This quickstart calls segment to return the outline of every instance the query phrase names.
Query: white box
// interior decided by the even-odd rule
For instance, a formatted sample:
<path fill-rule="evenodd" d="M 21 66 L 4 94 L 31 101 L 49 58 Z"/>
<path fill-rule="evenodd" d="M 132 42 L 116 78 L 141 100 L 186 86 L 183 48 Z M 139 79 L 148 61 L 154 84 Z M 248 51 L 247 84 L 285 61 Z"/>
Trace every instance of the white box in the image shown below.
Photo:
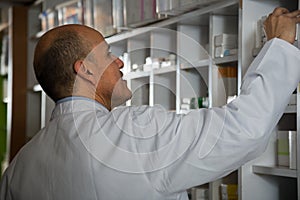
<path fill-rule="evenodd" d="M 289 102 L 289 105 L 296 105 L 297 103 L 297 94 L 292 94 Z"/>
<path fill-rule="evenodd" d="M 152 71 L 152 64 L 144 64 L 143 67 L 143 71 L 148 72 L 148 71 Z"/>
<path fill-rule="evenodd" d="M 191 102 L 191 98 L 183 98 L 182 101 L 183 104 L 189 104 L 189 106 Z"/>
<path fill-rule="evenodd" d="M 229 34 L 223 33 L 219 35 L 216 35 L 215 38 L 215 44 L 216 48 L 218 46 L 226 46 L 230 48 L 231 49 L 237 48 L 238 44 L 238 38 L 236 34 Z"/>
<path fill-rule="evenodd" d="M 267 17 L 268 16 L 262 16 L 257 22 L 256 30 L 256 34 L 255 39 L 256 37 L 256 42 L 255 47 L 259 49 L 265 44 L 267 40 L 264 29 L 264 25 L 263 24 Z"/>
<path fill-rule="evenodd" d="M 143 67 L 143 71 L 147 72 L 148 71 L 152 71 L 154 69 L 159 69 L 160 65 L 156 63 L 152 63 L 150 64 L 144 64 Z"/>
<path fill-rule="evenodd" d="M 289 167 L 289 135 L 288 131 L 277 131 L 277 164 L 280 166 L 284 166 Z"/>
<path fill-rule="evenodd" d="M 180 110 L 190 110 L 190 105 L 188 104 L 181 104 L 180 108 L 182 109 Z"/>
<path fill-rule="evenodd" d="M 215 47 L 215 58 L 222 57 L 226 56 L 235 55 L 239 52 L 238 51 L 237 49 L 230 49 L 229 47 L 225 46 L 217 46 L 219 47 Z"/>
<path fill-rule="evenodd" d="M 201 188 L 191 188 L 191 200 L 207 200 L 209 199 L 208 190 L 209 189 Z"/>
<path fill-rule="evenodd" d="M 297 169 L 297 138 L 296 140 L 297 136 L 296 131 L 289 131 L 289 168 L 292 169 Z"/>

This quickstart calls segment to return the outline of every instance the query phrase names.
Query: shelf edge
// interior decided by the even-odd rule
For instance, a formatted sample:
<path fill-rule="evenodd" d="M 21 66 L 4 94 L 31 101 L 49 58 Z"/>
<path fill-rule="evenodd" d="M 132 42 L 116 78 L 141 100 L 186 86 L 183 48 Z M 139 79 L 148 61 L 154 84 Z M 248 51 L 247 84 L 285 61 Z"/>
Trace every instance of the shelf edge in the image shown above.
<path fill-rule="evenodd" d="M 288 167 L 270 166 L 265 166 L 253 165 L 252 168 L 253 173 L 266 175 L 279 176 L 293 178 L 297 178 L 297 170 L 289 169 Z"/>

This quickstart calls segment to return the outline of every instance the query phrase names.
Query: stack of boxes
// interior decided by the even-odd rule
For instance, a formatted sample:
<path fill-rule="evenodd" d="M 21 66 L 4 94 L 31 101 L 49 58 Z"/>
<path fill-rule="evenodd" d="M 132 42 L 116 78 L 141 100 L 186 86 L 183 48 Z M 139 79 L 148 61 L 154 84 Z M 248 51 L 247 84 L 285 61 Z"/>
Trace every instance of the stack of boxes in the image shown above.
<path fill-rule="evenodd" d="M 225 56 L 236 55 L 238 52 L 238 38 L 236 34 L 231 34 L 221 33 L 223 34 L 216 35 L 214 39 L 215 45 L 215 58 L 223 57 Z"/>

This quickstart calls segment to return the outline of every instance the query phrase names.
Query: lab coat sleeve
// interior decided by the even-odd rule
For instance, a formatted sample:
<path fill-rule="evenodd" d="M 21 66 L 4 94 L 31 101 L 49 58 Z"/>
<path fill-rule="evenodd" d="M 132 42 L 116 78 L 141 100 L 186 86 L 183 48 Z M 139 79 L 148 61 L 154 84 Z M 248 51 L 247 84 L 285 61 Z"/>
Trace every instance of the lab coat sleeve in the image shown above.
<path fill-rule="evenodd" d="M 12 200 L 9 190 L 9 183 L 7 173 L 4 173 L 2 177 L 1 176 L 0 189 L 0 200 Z"/>
<path fill-rule="evenodd" d="M 228 174 L 250 160 L 255 158 L 265 151 L 271 134 L 283 113 L 289 101 L 290 96 L 295 89 L 300 79 L 300 53 L 298 49 L 283 40 L 277 39 L 273 39 L 267 43 L 253 62 L 245 75 L 240 94 L 235 100 L 222 108 L 202 109 L 198 111 L 193 111 L 182 117 L 177 126 L 176 133 L 180 135 L 175 143 L 180 147 L 182 140 L 189 146 L 184 153 L 177 151 L 178 159 L 168 166 L 147 176 L 153 184 L 154 188 L 161 192 L 179 192 L 190 187 L 209 182 Z"/>

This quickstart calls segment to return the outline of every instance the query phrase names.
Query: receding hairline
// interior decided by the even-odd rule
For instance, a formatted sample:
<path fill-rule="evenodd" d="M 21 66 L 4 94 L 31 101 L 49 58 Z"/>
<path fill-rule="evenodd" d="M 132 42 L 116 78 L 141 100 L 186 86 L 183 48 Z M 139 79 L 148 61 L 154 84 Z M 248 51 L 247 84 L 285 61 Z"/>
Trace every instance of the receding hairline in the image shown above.
<path fill-rule="evenodd" d="M 54 28 L 45 33 L 40 39 L 37 44 L 35 50 L 34 61 L 34 65 L 36 65 L 36 64 L 42 55 L 51 47 L 51 43 L 53 43 L 60 36 L 62 32 L 68 32 L 70 31 L 75 33 L 85 42 L 83 43 L 88 43 L 93 46 L 93 41 L 88 40 L 85 36 L 85 34 L 93 32 L 99 34 L 99 37 L 103 40 L 104 40 L 103 36 L 97 31 L 94 29 L 90 27 L 84 25 L 74 24 L 70 24 L 68 25 L 64 25 L 57 27 Z"/>

